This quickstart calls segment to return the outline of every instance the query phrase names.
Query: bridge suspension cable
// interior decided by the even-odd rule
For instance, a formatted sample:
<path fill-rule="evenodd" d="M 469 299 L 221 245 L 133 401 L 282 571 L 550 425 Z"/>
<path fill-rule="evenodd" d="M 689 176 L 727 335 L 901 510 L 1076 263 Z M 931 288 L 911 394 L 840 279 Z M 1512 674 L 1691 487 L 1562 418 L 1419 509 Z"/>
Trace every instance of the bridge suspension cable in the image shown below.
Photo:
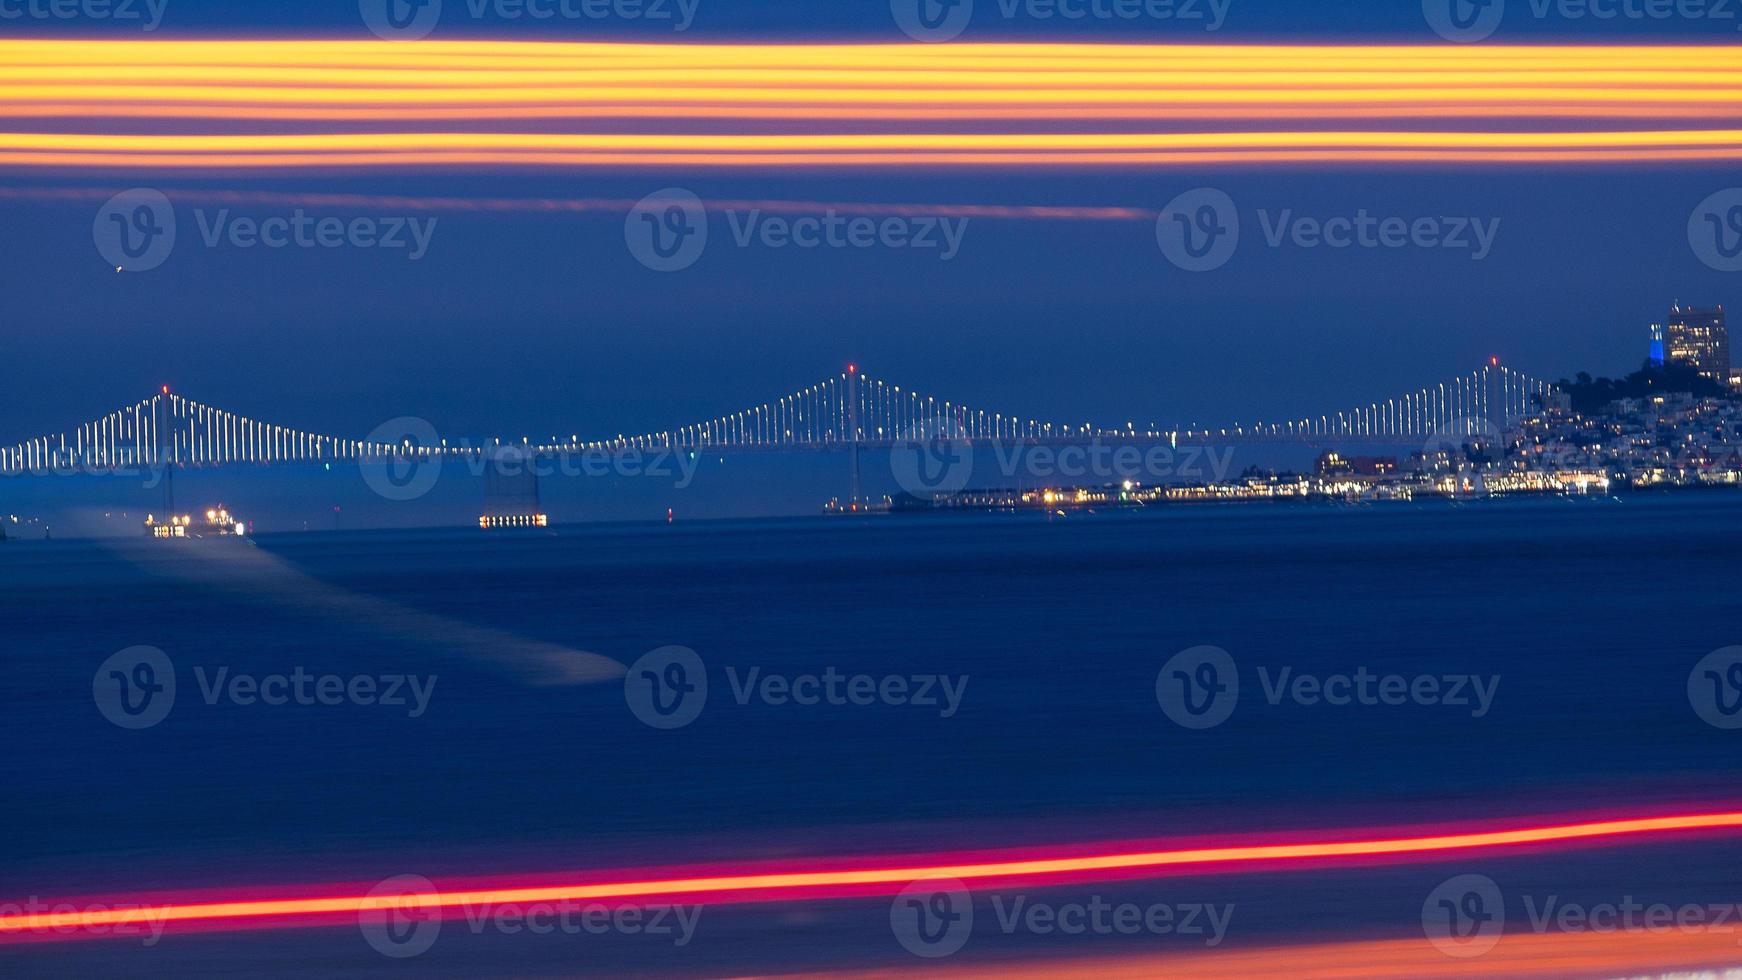
<path fill-rule="evenodd" d="M 887 444 L 901 440 L 942 438 L 997 441 L 1066 442 L 1100 439 L 1186 440 L 1220 438 L 1309 439 L 1322 438 L 1422 439 L 1490 433 L 1541 407 L 1555 386 L 1506 367 L 1492 364 L 1404 395 L 1315 416 L 1214 428 L 1100 427 L 1093 424 L 1045 421 L 938 398 L 852 369 L 769 401 L 713 418 L 646 433 L 588 440 L 575 436 L 505 444 L 541 454 L 665 450 L 810 449 Z M 423 444 L 408 438 L 395 442 L 349 439 L 262 421 L 165 391 L 65 431 L 0 447 L 0 474 L 112 471 L 132 467 L 359 461 L 485 455 L 505 445 L 502 441 Z"/>

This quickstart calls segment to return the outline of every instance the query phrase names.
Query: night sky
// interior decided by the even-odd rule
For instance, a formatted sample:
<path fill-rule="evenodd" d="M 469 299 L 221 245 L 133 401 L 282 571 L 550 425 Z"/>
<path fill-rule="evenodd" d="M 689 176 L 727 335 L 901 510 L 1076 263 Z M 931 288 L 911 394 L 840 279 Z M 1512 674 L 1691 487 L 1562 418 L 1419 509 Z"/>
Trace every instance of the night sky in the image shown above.
<path fill-rule="evenodd" d="M 209 404 L 314 430 L 360 435 L 389 417 L 413 413 L 458 436 L 644 431 L 748 406 L 859 363 L 874 374 L 937 395 L 1029 416 L 1103 422 L 1207 423 L 1320 413 L 1449 378 L 1493 356 L 1545 378 L 1630 370 L 1645 354 L 1646 325 L 1672 302 L 1723 304 L 1742 292 L 1736 275 L 1707 268 L 1688 247 L 1688 214 L 1707 195 L 1739 182 L 1732 167 L 1663 165 L 1341 166 L 989 171 L 533 171 L 203 176 L 0 173 L 0 216 L 0 326 L 7 383 L 0 442 L 55 430 L 142 397 L 163 383 Z M 197 205 L 199 189 L 374 195 L 633 199 L 675 185 L 707 199 L 1160 207 L 1180 192 L 1207 185 L 1230 193 L 1247 223 L 1240 252 L 1221 270 L 1187 274 L 1163 259 L 1151 221 L 970 220 L 957 257 L 907 249 L 736 248 L 718 220 L 708 250 L 691 269 L 662 275 L 642 267 L 625 248 L 622 214 L 440 213 L 427 256 L 411 262 L 404 251 L 204 248 L 186 206 L 177 250 L 158 270 L 118 275 L 92 245 L 97 199 L 32 198 L 36 188 L 113 190 L 151 186 Z M 1416 0 L 1382 3 L 1235 0 L 1222 31 L 1171 23 L 1001 22 L 994 0 L 986 0 L 964 40 L 1043 39 L 1234 43 L 1327 40 L 1437 43 Z M 435 38 L 900 41 L 886 5 L 703 0 L 690 31 L 608 22 L 538 25 L 466 17 L 463 0 L 454 0 Z M 3 37 L 367 36 L 353 3 L 259 4 L 173 0 L 156 35 L 115 24 L 0 20 Z M 1491 255 L 1475 261 L 1468 250 L 1266 248 L 1255 211 L 1313 216 L 1469 217 L 1499 224 Z M 1733 44 L 1738 20 L 1536 19 L 1528 3 L 1515 0 L 1494 42 L 1645 40 Z M 234 205 L 238 215 L 286 214 L 285 205 Z M 403 215 L 389 206 L 310 213 Z"/>

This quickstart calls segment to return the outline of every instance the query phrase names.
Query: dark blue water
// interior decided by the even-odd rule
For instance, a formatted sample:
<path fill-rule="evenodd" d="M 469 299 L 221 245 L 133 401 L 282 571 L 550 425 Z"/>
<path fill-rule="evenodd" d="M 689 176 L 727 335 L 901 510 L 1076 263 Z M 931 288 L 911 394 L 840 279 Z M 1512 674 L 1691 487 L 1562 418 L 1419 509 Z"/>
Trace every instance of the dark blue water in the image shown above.
<path fill-rule="evenodd" d="M 9 789 L 0 882 L 5 896 L 103 894 L 164 888 L 568 868 L 1340 824 L 1373 825 L 1723 798 L 1742 766 L 1739 735 L 1705 723 L 1688 703 L 1688 673 L 1703 655 L 1742 641 L 1742 498 L 1698 496 L 1389 507 L 1209 507 L 1073 516 L 954 516 L 565 528 L 532 537 L 444 531 L 267 536 L 248 546 L 10 542 L 0 547 L 0 610 L 6 662 L 0 783 Z M 621 680 L 550 685 L 522 654 L 584 650 L 625 664 L 669 643 L 692 648 L 706 665 L 710 698 L 692 724 L 662 732 L 629 711 Z M 1257 668 L 1317 674 L 1473 675 L 1495 685 L 1492 706 L 1268 704 Z M 231 674 L 435 675 L 427 707 L 206 703 L 196 675 Z M 926 706 L 736 703 L 730 674 L 816 675 L 831 667 L 841 674 L 966 677 L 958 711 Z M 1241 701 L 1226 723 L 1201 732 L 1180 728 L 1157 705 L 1156 672 L 1175 652 L 1206 644 L 1227 650 L 1241 670 Z M 168 717 L 144 731 L 112 725 L 92 701 L 92 672 L 114 652 L 144 643 L 172 660 L 179 690 Z M 782 944 L 755 929 L 715 948 L 703 971 L 750 969 Z M 287 934 L 258 941 L 283 955 L 298 942 Z M 176 939 L 203 957 L 218 939 Z M 237 953 L 223 968 L 264 967 Z M 340 972 L 388 965 L 368 958 Z"/>

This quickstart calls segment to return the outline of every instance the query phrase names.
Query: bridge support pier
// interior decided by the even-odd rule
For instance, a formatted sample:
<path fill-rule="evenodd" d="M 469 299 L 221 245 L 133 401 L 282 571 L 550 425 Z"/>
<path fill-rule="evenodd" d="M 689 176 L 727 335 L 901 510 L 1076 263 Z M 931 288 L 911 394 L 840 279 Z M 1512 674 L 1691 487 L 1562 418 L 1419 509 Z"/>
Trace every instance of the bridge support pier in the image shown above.
<path fill-rule="evenodd" d="M 485 498 L 478 525 L 483 529 L 540 528 L 548 526 L 548 518 L 542 509 L 538 472 L 540 456 L 519 446 L 501 446 L 486 455 Z"/>

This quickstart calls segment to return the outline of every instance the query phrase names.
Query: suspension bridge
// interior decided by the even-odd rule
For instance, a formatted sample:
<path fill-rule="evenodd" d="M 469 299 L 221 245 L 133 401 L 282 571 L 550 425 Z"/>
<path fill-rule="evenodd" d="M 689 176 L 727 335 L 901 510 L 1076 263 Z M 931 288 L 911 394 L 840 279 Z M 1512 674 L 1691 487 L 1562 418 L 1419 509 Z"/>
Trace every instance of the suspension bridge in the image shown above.
<path fill-rule="evenodd" d="M 1087 422 L 1044 421 L 944 399 L 865 374 L 854 368 L 761 404 L 709 419 L 638 434 L 585 439 L 577 435 L 544 439 L 452 441 L 425 434 L 386 432 L 388 425 L 363 438 L 347 438 L 247 416 L 164 390 L 67 430 L 0 447 L 0 475 L 120 471 L 132 468 L 402 461 L 446 457 L 484 457 L 510 448 L 519 453 L 546 456 L 673 451 L 710 452 L 875 450 L 910 442 L 942 439 L 1017 444 L 1268 442 L 1404 444 L 1489 433 L 1538 410 L 1554 385 L 1493 362 L 1456 377 L 1400 395 L 1319 415 L 1209 427 L 1102 426 Z"/>

